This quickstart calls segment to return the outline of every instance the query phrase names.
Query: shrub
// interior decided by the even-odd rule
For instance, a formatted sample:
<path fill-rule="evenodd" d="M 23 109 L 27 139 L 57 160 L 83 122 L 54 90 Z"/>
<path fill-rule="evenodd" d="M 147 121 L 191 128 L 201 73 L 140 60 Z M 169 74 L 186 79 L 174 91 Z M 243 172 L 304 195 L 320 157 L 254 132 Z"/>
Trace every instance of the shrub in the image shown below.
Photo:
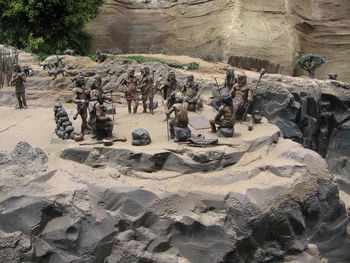
<path fill-rule="evenodd" d="M 297 68 L 301 68 L 308 72 L 310 77 L 312 78 L 316 75 L 315 74 L 316 69 L 326 62 L 325 58 L 322 57 L 322 56 L 311 54 L 305 54 L 297 60 L 296 65 Z"/>
<path fill-rule="evenodd" d="M 60 0 L 32 0 L 28 1 L 20 0 L 0 0 L 0 42 L 5 43 L 23 49 L 34 52 L 55 53 L 56 50 L 64 50 L 68 48 L 74 49 L 81 54 L 88 54 L 92 37 L 84 30 L 85 23 L 96 16 L 98 13 L 98 7 L 102 4 L 103 0 L 88 0 L 82 1 Z"/>

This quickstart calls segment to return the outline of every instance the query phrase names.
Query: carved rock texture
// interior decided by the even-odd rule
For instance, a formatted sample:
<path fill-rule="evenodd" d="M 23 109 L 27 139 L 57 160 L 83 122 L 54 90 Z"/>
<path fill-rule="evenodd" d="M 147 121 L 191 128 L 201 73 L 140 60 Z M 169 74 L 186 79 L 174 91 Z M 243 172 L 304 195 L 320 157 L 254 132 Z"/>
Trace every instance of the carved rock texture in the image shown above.
<path fill-rule="evenodd" d="M 346 229 L 349 222 L 344 205 L 339 199 L 339 193 L 325 162 L 318 154 L 290 140 L 282 139 L 278 141 L 266 139 L 257 146 L 259 140 L 250 142 L 249 152 L 233 166 L 210 173 L 183 173 L 176 178 L 166 176 L 169 170 L 162 168 L 161 181 L 156 179 L 157 173 L 145 179 L 126 173 L 105 183 L 96 177 L 106 179 L 105 169 L 92 170 L 87 166 L 78 164 L 79 168 L 74 174 L 61 169 L 44 174 L 28 174 L 18 180 L 16 185 L 10 185 L 17 178 L 2 180 L 3 172 L 0 165 L 0 186 L 6 190 L 0 199 L 0 262 L 27 262 L 146 263 L 166 263 L 191 262 L 195 263 L 270 262 L 335 263 L 349 262 L 349 236 Z M 95 148 L 101 154 L 109 155 L 109 162 L 119 165 L 121 161 L 117 158 L 118 151 L 101 148 Z M 54 182 L 64 179 L 66 183 L 65 187 L 59 189 Z M 209 159 L 221 152 L 204 152 Z M 70 150 L 71 161 L 78 153 Z M 133 160 L 133 156 L 126 154 L 125 159 Z M 67 190 L 69 184 L 76 186 Z M 187 158 L 180 155 L 178 159 Z M 122 171 L 119 166 L 116 171 Z"/>
<path fill-rule="evenodd" d="M 339 74 L 339 80 L 350 81 L 347 66 L 350 62 L 350 26 L 350 2 L 345 0 L 330 0 L 324 1 L 302 0 L 291 1 L 275 0 L 266 1 L 256 0 L 195 0 L 161 1 L 109 0 L 102 6 L 100 15 L 87 26 L 88 31 L 94 35 L 93 49 L 104 48 L 117 48 L 129 53 L 133 52 L 138 53 L 146 52 L 157 53 L 168 52 L 174 54 L 181 54 L 203 56 L 209 53 L 255 57 L 284 65 L 283 73 L 293 74 L 295 62 L 300 55 L 307 53 L 314 53 L 324 56 L 328 62 L 317 71 L 317 77 L 326 78 L 328 72 L 335 72 Z"/>
<path fill-rule="evenodd" d="M 350 133 L 350 87 L 348 84 L 336 81 L 323 81 L 305 78 L 296 78 L 279 75 L 266 75 L 263 79 L 255 93 L 255 101 L 254 108 L 259 109 L 263 109 L 263 115 L 268 118 L 270 122 L 278 126 L 282 131 L 284 138 L 288 138 L 300 143 L 305 147 L 313 150 L 319 153 L 326 159 L 331 170 L 335 173 L 339 175 L 338 180 L 340 188 L 350 194 L 350 145 L 348 140 Z"/>

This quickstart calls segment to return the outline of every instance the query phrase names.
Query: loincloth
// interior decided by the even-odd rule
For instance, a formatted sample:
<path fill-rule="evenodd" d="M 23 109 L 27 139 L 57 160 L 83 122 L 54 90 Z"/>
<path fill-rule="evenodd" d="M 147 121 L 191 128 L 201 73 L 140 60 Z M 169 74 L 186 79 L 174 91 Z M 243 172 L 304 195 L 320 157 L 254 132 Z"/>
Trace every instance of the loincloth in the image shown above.
<path fill-rule="evenodd" d="M 131 94 L 126 94 L 126 100 L 128 101 L 139 100 L 139 96 L 138 93 L 129 93 Z"/>

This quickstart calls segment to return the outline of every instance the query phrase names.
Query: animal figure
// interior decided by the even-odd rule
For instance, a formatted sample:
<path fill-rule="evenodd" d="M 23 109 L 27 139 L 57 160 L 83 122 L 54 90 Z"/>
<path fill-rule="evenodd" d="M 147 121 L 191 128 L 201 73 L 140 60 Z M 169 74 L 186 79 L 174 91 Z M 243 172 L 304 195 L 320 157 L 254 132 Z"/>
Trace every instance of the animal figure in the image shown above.
<path fill-rule="evenodd" d="M 100 62 L 104 62 L 107 58 L 107 54 L 103 53 L 102 54 L 100 50 L 97 50 L 96 53 L 97 57 L 97 61 Z"/>
<path fill-rule="evenodd" d="M 67 49 L 64 51 L 63 52 L 64 55 L 68 55 L 75 56 L 75 50 L 69 49 Z"/>
<path fill-rule="evenodd" d="M 65 76 L 64 73 L 68 73 L 63 69 L 57 69 L 59 70 L 51 71 L 48 72 L 49 76 L 54 76 L 53 80 L 57 78 L 57 75 L 62 74 L 63 78 Z"/>
<path fill-rule="evenodd" d="M 56 60 L 52 62 L 52 66 L 57 70 L 59 66 L 60 63 L 63 64 L 62 60 L 65 58 L 56 56 Z"/>
<path fill-rule="evenodd" d="M 40 62 L 40 67 L 43 67 L 44 71 L 47 67 L 50 71 L 51 70 L 53 66 L 51 62 L 42 62 L 41 64 Z"/>
<path fill-rule="evenodd" d="M 33 70 L 30 66 L 26 65 L 24 66 L 23 67 L 23 71 L 26 75 L 27 76 L 31 75 L 30 74 L 30 70 L 32 72 L 31 76 L 32 74 L 33 76 L 34 72 Z"/>

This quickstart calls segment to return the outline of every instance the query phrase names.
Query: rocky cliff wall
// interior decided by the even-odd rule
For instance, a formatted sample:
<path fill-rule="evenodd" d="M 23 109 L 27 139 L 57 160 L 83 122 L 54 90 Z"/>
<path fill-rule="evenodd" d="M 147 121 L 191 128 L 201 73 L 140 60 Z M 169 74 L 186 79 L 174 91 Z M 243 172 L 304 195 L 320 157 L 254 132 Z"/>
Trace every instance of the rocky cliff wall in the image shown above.
<path fill-rule="evenodd" d="M 319 72 L 318 77 L 325 77 L 327 72 L 338 72 L 340 80 L 350 80 L 350 75 L 346 66 L 350 61 L 349 51 L 350 41 L 349 27 L 350 21 L 346 14 L 349 14 L 350 2 L 343 0 L 327 1 L 299 0 L 295 1 L 279 0 L 198 0 L 162 1 L 108 0 L 101 9 L 100 15 L 86 27 L 93 34 L 95 39 L 92 49 L 105 48 L 118 48 L 125 52 L 146 52 L 152 51 L 201 56 L 211 53 L 256 57 L 282 64 L 284 68 L 283 73 L 292 74 L 294 69 L 295 60 L 300 54 L 312 52 L 325 56 L 329 62 Z"/>

